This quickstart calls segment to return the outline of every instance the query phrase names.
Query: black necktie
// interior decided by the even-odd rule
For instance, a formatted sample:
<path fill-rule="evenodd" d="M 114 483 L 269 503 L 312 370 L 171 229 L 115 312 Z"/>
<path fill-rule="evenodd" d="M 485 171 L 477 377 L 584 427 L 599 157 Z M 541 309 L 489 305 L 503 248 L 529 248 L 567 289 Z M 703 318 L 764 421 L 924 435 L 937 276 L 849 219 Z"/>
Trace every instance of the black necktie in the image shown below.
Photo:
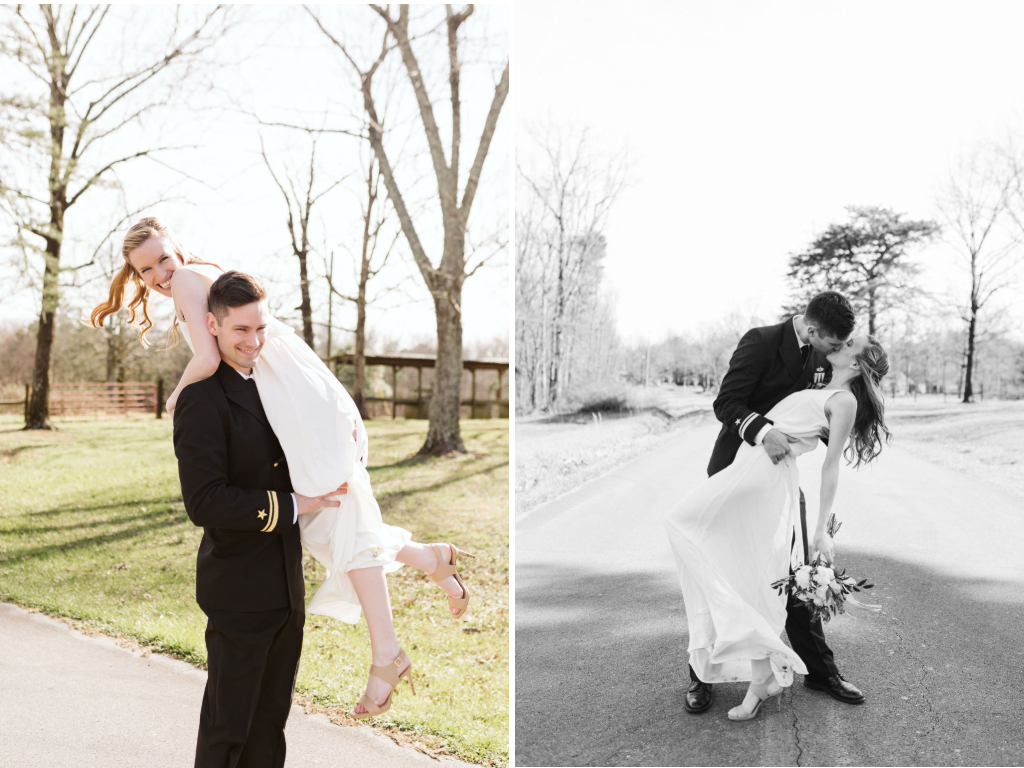
<path fill-rule="evenodd" d="M 806 344 L 801 347 L 801 352 L 803 364 L 806 365 L 809 357 L 810 349 L 810 344 Z"/>

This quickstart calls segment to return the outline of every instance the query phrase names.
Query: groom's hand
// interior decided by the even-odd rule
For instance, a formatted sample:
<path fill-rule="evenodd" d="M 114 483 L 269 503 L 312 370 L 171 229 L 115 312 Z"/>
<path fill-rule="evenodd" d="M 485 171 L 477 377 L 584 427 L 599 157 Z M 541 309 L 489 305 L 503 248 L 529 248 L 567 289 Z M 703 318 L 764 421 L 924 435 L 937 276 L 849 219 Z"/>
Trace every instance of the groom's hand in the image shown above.
<path fill-rule="evenodd" d="M 762 445 L 774 464 L 777 464 L 788 456 L 793 455 L 788 443 L 798 442 L 798 439 L 790 436 L 773 427 L 763 438 Z"/>
<path fill-rule="evenodd" d="M 319 497 L 310 497 L 302 495 L 298 493 L 294 493 L 297 504 L 297 512 L 299 516 L 325 507 L 339 507 L 341 502 L 337 500 L 332 500 L 327 497 L 347 493 L 347 482 L 341 485 L 337 490 Z"/>

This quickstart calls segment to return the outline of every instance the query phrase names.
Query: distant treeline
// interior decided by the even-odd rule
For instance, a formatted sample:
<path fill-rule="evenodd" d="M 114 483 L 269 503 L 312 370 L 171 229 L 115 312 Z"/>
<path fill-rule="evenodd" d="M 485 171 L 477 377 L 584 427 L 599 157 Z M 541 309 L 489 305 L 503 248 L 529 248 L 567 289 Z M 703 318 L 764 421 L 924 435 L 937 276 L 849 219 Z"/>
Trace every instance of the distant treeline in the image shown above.
<path fill-rule="evenodd" d="M 790 255 L 788 267 L 790 294 L 775 317 L 762 318 L 733 315 L 653 345 L 627 346 L 615 336 L 614 303 L 601 289 L 602 262 L 609 246 L 602 232 L 608 211 L 622 185 L 621 166 L 590 151 L 585 132 L 572 141 L 550 130 L 541 140 L 531 136 L 540 149 L 529 171 L 519 170 L 516 217 L 516 379 L 518 412 L 565 410 L 607 401 L 626 383 L 664 382 L 716 390 L 727 369 L 731 355 L 743 331 L 801 313 L 811 295 L 826 289 L 840 291 L 850 299 L 858 316 L 857 334 L 875 335 L 890 353 L 891 372 L 884 385 L 890 394 L 942 393 L 968 403 L 984 397 L 1019 398 L 1024 394 L 1024 348 L 1008 312 L 1010 289 L 1019 286 L 1024 258 L 1024 152 L 1015 144 L 981 146 L 955 163 L 934 202 L 934 218 L 916 219 L 882 206 L 849 206 L 845 219 L 831 223 L 803 249 Z M 949 271 L 951 287 L 943 294 L 926 291 L 922 273 L 940 252 L 952 256 L 958 268 Z"/>

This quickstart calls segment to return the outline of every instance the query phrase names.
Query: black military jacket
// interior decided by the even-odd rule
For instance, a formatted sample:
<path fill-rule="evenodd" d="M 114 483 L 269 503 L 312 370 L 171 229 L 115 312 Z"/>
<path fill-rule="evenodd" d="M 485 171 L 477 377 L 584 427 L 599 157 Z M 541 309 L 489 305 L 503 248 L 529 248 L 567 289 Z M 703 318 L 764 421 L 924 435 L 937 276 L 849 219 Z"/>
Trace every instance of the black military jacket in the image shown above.
<path fill-rule="evenodd" d="M 173 439 L 185 509 L 193 523 L 204 528 L 197 559 L 196 600 L 202 608 L 251 612 L 304 606 L 304 585 L 299 527 L 293 520 L 292 488 L 282 449 L 270 426 L 254 381 L 244 379 L 237 371 L 222 361 L 215 375 L 190 385 L 181 391 L 174 414 Z"/>
<path fill-rule="evenodd" d="M 765 425 L 773 423 L 763 415 L 789 394 L 806 388 L 822 386 L 831 379 L 831 367 L 823 354 L 811 348 L 806 365 L 802 360 L 799 341 L 791 317 L 780 324 L 752 329 L 743 336 L 733 354 L 713 407 L 716 416 L 723 425 L 716 441 L 708 467 L 709 477 L 731 464 L 743 439 L 754 446 L 754 438 Z"/>

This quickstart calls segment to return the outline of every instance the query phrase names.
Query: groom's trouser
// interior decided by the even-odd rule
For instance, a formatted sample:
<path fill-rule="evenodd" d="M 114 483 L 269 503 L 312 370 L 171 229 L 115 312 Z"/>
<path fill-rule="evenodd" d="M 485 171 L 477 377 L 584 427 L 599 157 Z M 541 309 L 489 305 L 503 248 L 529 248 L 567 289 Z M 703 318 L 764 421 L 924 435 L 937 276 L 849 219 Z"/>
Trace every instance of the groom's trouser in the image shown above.
<path fill-rule="evenodd" d="M 810 614 L 803 603 L 790 596 L 787 603 L 786 632 L 792 647 L 808 668 L 808 677 L 825 683 L 829 677 L 839 674 L 832 653 L 825 639 L 821 620 L 811 621 Z M 808 562 L 808 545 L 805 496 L 800 490 L 800 511 L 802 535 L 802 542 L 797 542 L 795 532 L 793 546 L 803 545 L 803 562 Z M 700 681 L 691 665 L 690 674 L 692 681 Z"/>
<path fill-rule="evenodd" d="M 833 654 L 824 637 L 823 625 L 820 619 L 812 621 L 805 603 L 789 596 L 787 606 L 786 632 L 792 647 L 808 668 L 808 677 L 824 683 L 830 677 L 839 673 L 834 661 Z M 795 533 L 793 546 L 802 545 L 804 563 L 809 562 L 809 554 L 805 496 L 800 489 L 800 510 L 802 542 L 797 542 Z"/>
<path fill-rule="evenodd" d="M 283 768 L 285 761 L 285 725 L 290 710 L 301 651 L 305 613 L 302 609 L 286 608 L 272 611 L 244 612 L 203 609 L 209 618 L 205 636 L 208 654 L 208 678 L 201 711 L 195 762 L 196 768 Z"/>

